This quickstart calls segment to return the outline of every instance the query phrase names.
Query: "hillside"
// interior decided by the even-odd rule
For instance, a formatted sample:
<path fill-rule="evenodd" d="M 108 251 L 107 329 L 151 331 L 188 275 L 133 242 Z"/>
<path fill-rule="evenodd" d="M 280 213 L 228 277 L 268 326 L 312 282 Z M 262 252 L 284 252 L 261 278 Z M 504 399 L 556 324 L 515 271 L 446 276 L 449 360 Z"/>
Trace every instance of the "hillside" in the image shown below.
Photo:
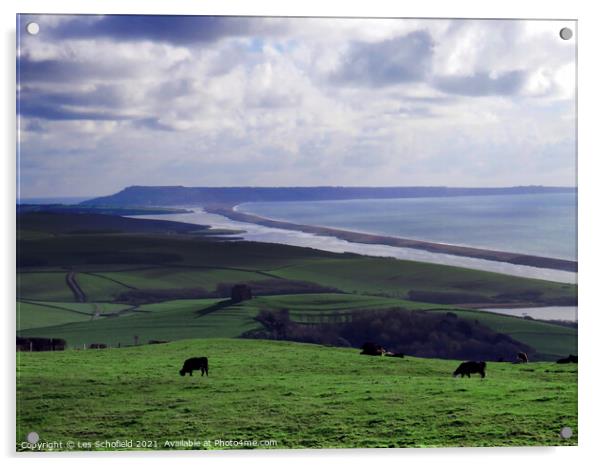
<path fill-rule="evenodd" d="M 39 432 L 42 440 L 89 440 L 144 439 L 158 442 L 150 448 L 164 449 L 166 440 L 195 439 L 201 444 L 193 448 L 217 448 L 215 440 L 258 441 L 273 440 L 277 445 L 257 448 L 342 448 L 469 446 L 571 445 L 577 444 L 577 369 L 575 365 L 489 363 L 486 378 L 452 378 L 457 361 L 361 356 L 356 349 L 342 349 L 293 343 L 223 339 L 207 339 L 121 349 L 18 354 L 17 411 L 17 438 L 21 439 L 29 430 Z M 178 371 L 184 358 L 202 355 L 209 357 L 209 377 L 179 377 Z M 559 437 L 560 428 L 570 426 L 576 435 L 566 441 Z M 242 448 L 234 445 L 221 448 Z"/>
<path fill-rule="evenodd" d="M 172 186 L 130 186 L 113 195 L 100 197 L 82 202 L 82 205 L 115 206 L 145 206 L 207 204 L 225 204 L 229 205 L 245 202 L 270 201 L 306 201 L 356 199 L 379 199 L 413 197 L 427 197 L 481 195 L 519 194 L 561 192 L 574 192 L 575 188 L 533 186 L 523 186 L 499 188 L 418 187 L 338 187 L 334 186 L 298 187 L 194 187 Z"/>
<path fill-rule="evenodd" d="M 99 342 L 111 345 L 131 345 L 137 336 L 141 343 L 153 339 L 174 341 L 187 338 L 236 337 L 257 327 L 254 316 L 262 309 L 289 309 L 294 319 L 304 323 L 359 309 L 454 310 L 460 318 L 476 320 L 535 349 L 534 359 L 556 359 L 576 351 L 576 329 L 558 325 L 463 309 L 462 303 L 505 304 L 521 306 L 572 303 L 576 298 L 576 287 L 572 285 L 509 276 L 461 268 L 392 259 L 333 253 L 292 246 L 231 240 L 222 242 L 206 228 L 167 221 L 132 219 L 107 215 L 28 213 L 19 216 L 17 288 L 19 335 L 64 338 L 72 348 Z M 260 296 L 242 304 L 222 303 L 235 283 L 247 283 Z M 436 303 L 452 296 L 453 305 Z"/>
<path fill-rule="evenodd" d="M 284 295 L 260 297 L 242 303 L 215 306 L 222 301 L 216 299 L 196 300 L 176 300 L 153 304 L 142 305 L 134 309 L 123 306 L 127 311 L 119 316 L 91 320 L 91 314 L 69 313 L 74 317 L 68 321 L 58 313 L 67 303 L 52 303 L 58 308 L 48 308 L 50 303 L 26 303 L 21 305 L 22 320 L 29 321 L 51 315 L 56 319 L 54 326 L 49 323 L 50 316 L 36 327 L 24 328 L 18 334 L 25 337 L 31 336 L 63 338 L 73 347 L 81 348 L 92 343 L 104 343 L 115 347 L 133 344 L 136 335 L 141 343 L 151 340 L 176 340 L 190 338 L 235 338 L 243 333 L 261 327 L 253 319 L 260 310 L 290 309 L 292 318 L 301 323 L 328 321 L 332 317 L 355 310 L 399 308 L 439 313 L 452 312 L 462 318 L 479 322 L 498 332 L 503 333 L 536 349 L 538 354 L 531 354 L 531 358 L 553 360 L 577 351 L 577 329 L 548 323 L 484 312 L 459 309 L 451 306 L 437 306 L 391 298 L 345 294 L 308 294 L 304 295 Z M 82 312 L 86 304 L 69 304 L 69 307 Z"/>

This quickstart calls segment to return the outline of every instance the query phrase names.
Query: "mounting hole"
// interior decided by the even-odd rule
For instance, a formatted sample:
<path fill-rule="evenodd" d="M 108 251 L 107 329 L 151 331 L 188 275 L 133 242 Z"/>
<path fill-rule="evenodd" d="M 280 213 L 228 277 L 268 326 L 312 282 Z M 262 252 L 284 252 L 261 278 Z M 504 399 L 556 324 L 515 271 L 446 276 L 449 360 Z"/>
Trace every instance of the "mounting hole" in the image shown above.
<path fill-rule="evenodd" d="M 562 40 L 569 40 L 572 38 L 573 34 L 572 30 L 570 28 L 566 27 L 560 30 L 559 34 Z"/>
<path fill-rule="evenodd" d="M 40 29 L 40 27 L 38 23 L 35 22 L 31 22 L 26 25 L 26 30 L 28 34 L 32 35 L 36 35 L 39 33 Z"/>
<path fill-rule="evenodd" d="M 569 427 L 563 427 L 560 432 L 560 434 L 561 438 L 566 439 L 568 439 L 572 437 L 573 433 L 572 429 Z"/>

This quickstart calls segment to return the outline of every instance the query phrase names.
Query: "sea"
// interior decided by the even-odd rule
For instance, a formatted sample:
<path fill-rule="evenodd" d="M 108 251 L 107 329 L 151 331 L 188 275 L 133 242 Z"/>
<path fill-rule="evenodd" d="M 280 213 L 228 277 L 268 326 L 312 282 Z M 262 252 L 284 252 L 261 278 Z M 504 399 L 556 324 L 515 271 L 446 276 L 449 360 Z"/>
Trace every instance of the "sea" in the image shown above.
<path fill-rule="evenodd" d="M 547 194 L 530 194 L 387 199 L 296 202 L 263 202 L 245 203 L 238 206 L 236 210 L 264 217 L 301 224 L 329 227 L 360 232 L 434 242 L 571 260 L 577 260 L 577 193 L 551 193 Z"/>
<path fill-rule="evenodd" d="M 539 194 L 535 195 L 475 196 L 444 198 L 414 198 L 379 200 L 290 202 L 247 203 L 237 206 L 237 210 L 266 217 L 298 223 L 325 226 L 369 233 L 501 250 L 576 260 L 576 194 Z M 191 213 L 141 216 L 147 218 L 177 221 L 211 226 L 215 228 L 241 230 L 234 236 L 250 241 L 277 243 L 313 248 L 334 252 L 347 252 L 380 257 L 387 257 L 463 267 L 518 276 L 568 283 L 577 283 L 577 274 L 573 272 L 533 267 L 385 245 L 354 243 L 338 238 L 235 221 L 222 216 L 206 212 L 198 205 L 177 206 L 192 209 Z"/>

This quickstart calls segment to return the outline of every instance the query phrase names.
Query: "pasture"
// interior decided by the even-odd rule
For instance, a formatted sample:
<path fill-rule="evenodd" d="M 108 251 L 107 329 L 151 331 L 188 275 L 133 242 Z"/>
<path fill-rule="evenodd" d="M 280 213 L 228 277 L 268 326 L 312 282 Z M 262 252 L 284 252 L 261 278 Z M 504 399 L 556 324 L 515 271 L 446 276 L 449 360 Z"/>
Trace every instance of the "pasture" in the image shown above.
<path fill-rule="evenodd" d="M 487 378 L 452 378 L 452 373 L 459 362 L 447 360 L 361 356 L 357 350 L 284 342 L 231 339 L 196 339 L 165 344 L 116 349 L 17 354 L 17 449 L 29 431 L 39 432 L 42 441 L 88 441 L 125 439 L 154 441 L 149 448 L 164 449 L 171 447 L 164 442 L 186 439 L 199 440 L 201 445 L 193 448 L 217 449 L 215 440 L 276 441 L 268 448 L 343 448 L 559 445 L 577 445 L 577 366 L 540 363 L 517 365 L 506 363 L 488 363 Z M 186 357 L 208 356 L 210 377 L 179 377 L 178 371 Z M 565 425 L 573 428 L 574 437 L 562 440 L 558 433 Z"/>
<path fill-rule="evenodd" d="M 233 304 L 221 299 L 175 300 L 129 308 L 128 313 L 120 317 L 96 319 L 80 319 L 48 327 L 25 329 L 18 334 L 26 337 L 33 336 L 63 338 L 73 347 L 81 347 L 85 344 L 102 342 L 114 346 L 132 345 L 136 335 L 141 343 L 152 339 L 163 340 L 175 340 L 193 338 L 234 338 L 246 331 L 260 327 L 253 319 L 260 310 L 289 309 L 293 320 L 301 322 L 321 322 L 339 314 L 360 309 L 385 309 L 394 307 L 432 312 L 453 312 L 463 318 L 476 319 L 498 332 L 506 334 L 535 348 L 539 359 L 555 359 L 577 351 L 577 329 L 542 322 L 522 319 L 517 317 L 460 309 L 450 306 L 436 306 L 391 298 L 346 294 L 318 294 L 262 296 L 241 303 Z"/>
<path fill-rule="evenodd" d="M 64 338 L 68 345 L 67 351 L 17 353 L 17 449 L 28 432 L 37 431 L 43 441 L 141 440 L 150 448 L 238 448 L 216 444 L 215 440 L 272 440 L 268 448 L 407 447 L 577 444 L 577 436 L 564 440 L 558 436 L 562 426 L 577 427 L 577 365 L 488 363 L 487 378 L 452 379 L 458 360 L 360 357 L 358 350 L 287 342 L 239 339 L 240 334 L 260 327 L 255 318 L 260 311 L 288 309 L 293 320 L 303 324 L 327 323 L 356 310 L 397 308 L 417 311 L 454 313 L 461 319 L 477 321 L 536 349 L 535 359 L 552 360 L 576 352 L 576 328 L 488 313 L 416 299 L 412 292 L 419 291 L 425 296 L 448 293 L 484 302 L 542 305 L 576 300 L 576 286 L 417 262 L 325 252 L 307 248 L 211 238 L 202 227 L 170 222 L 136 220 L 105 215 L 33 213 L 20 215 L 17 279 L 17 335 L 28 337 Z M 208 355 L 211 377 L 179 377 L 178 372 L 185 358 Z M 221 294 L 236 282 L 264 292 L 248 301 L 233 303 Z M 109 350 L 80 350 L 93 343 L 107 343 Z M 75 449 L 120 449 L 92 443 Z M 200 440 L 197 446 L 176 446 L 173 441 Z M 147 345 L 149 340 L 169 340 L 167 344 Z"/>

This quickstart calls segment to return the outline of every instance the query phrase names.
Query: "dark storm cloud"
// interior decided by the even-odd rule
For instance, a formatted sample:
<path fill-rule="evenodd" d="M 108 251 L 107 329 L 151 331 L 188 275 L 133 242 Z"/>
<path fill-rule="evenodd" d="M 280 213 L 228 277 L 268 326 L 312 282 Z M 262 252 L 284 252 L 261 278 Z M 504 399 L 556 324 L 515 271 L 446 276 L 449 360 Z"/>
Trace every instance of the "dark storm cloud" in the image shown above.
<path fill-rule="evenodd" d="M 259 32 L 263 35 L 284 31 L 282 22 L 271 20 L 265 20 L 261 18 L 196 16 L 135 15 L 109 15 L 101 17 L 96 21 L 90 21 L 90 17 L 79 18 L 74 16 L 71 20 L 61 23 L 53 30 L 53 35 L 59 39 L 85 39 L 105 37 L 113 40 L 130 41 L 138 41 L 147 40 L 155 42 L 166 42 L 179 45 L 207 42 L 213 42 L 225 37 L 252 35 Z"/>
<path fill-rule="evenodd" d="M 521 89 L 527 77 L 527 73 L 521 70 L 518 70 L 499 74 L 497 77 L 491 77 L 488 73 L 480 72 L 470 76 L 437 77 L 433 84 L 440 90 L 448 93 L 469 96 L 508 95 L 517 94 Z"/>
<path fill-rule="evenodd" d="M 124 91 L 120 90 L 119 86 L 111 85 L 101 84 L 88 91 L 54 92 L 37 90 L 36 88 L 27 86 L 23 87 L 19 93 L 19 99 L 41 102 L 51 105 L 91 106 L 99 106 L 113 108 L 123 105 L 125 101 Z"/>
<path fill-rule="evenodd" d="M 123 115 L 115 114 L 108 112 L 89 111 L 83 110 L 72 110 L 67 108 L 34 103 L 30 102 L 25 102 L 20 104 L 19 111 L 20 115 L 33 118 L 52 120 L 80 120 L 111 121 L 128 119 L 129 117 Z"/>
<path fill-rule="evenodd" d="M 124 101 L 119 91 L 113 86 L 102 85 L 88 92 L 47 92 L 28 87 L 24 87 L 18 94 L 17 98 L 19 115 L 26 117 L 50 120 L 125 120 L 131 118 L 114 110 L 123 105 Z"/>
<path fill-rule="evenodd" d="M 77 110 L 68 108 L 63 106 L 57 106 L 25 101 L 20 103 L 18 110 L 20 115 L 25 117 L 52 120 L 79 120 L 112 121 L 129 119 L 130 117 L 110 112 L 101 111 Z"/>
<path fill-rule="evenodd" d="M 430 70 L 434 44 L 428 32 L 424 31 L 417 31 L 406 35 L 375 43 L 365 42 L 354 42 L 344 57 L 340 67 L 332 75 L 333 80 L 340 83 L 363 86 L 385 86 L 400 83 L 424 80 Z"/>
<path fill-rule="evenodd" d="M 33 60 L 26 56 L 20 56 L 17 61 L 17 68 L 18 78 L 20 83 L 44 82 L 61 82 L 61 83 L 94 79 L 110 79 L 134 77 L 139 74 L 135 67 L 127 66 L 123 64 L 113 63 L 113 64 L 90 60 L 86 61 L 60 60 L 56 59 L 40 60 Z"/>

